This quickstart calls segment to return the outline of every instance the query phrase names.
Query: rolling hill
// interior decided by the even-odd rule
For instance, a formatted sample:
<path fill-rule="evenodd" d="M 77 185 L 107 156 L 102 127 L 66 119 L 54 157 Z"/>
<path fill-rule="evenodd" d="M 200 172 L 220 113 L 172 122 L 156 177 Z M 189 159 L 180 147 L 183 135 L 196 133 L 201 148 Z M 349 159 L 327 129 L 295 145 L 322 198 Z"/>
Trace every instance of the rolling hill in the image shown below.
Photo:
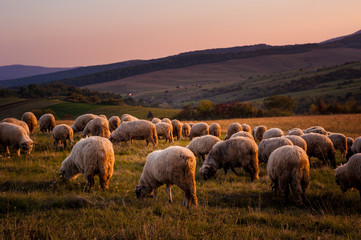
<path fill-rule="evenodd" d="M 28 77 L 36 75 L 45 74 L 63 71 L 71 69 L 72 68 L 50 68 L 38 66 L 15 65 L 14 65 L 10 65 L 6 66 L 0 66 L 0 81 L 5 80 L 15 79 Z"/>

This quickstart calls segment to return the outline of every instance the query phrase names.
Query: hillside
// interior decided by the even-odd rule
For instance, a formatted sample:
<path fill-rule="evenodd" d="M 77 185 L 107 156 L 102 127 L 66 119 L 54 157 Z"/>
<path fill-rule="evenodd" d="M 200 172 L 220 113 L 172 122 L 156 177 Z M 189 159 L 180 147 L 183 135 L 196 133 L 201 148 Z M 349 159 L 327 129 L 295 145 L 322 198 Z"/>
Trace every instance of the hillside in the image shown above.
<path fill-rule="evenodd" d="M 15 65 L 14 65 L 11 65 L 7 66 L 0 66 L 0 81 L 5 80 L 21 78 L 32 76 L 36 75 L 45 74 L 63 71 L 71 69 L 72 68 L 50 68 L 38 66 Z"/>

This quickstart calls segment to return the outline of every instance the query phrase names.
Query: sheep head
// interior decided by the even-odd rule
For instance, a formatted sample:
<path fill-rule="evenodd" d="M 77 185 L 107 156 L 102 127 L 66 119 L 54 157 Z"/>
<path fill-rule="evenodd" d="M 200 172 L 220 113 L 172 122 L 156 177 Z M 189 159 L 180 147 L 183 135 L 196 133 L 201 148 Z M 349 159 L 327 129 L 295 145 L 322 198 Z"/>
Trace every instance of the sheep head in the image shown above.
<path fill-rule="evenodd" d="M 135 193 L 137 198 L 141 198 L 143 199 L 145 197 L 151 196 L 151 195 L 153 191 L 153 189 L 145 186 L 143 185 L 137 185 L 135 189 Z"/>
<path fill-rule="evenodd" d="M 22 151 L 26 154 L 30 154 L 31 151 L 33 147 L 33 144 L 36 144 L 32 141 L 27 141 L 22 143 L 21 143 L 20 147 Z"/>
<path fill-rule="evenodd" d="M 207 180 L 216 174 L 216 170 L 213 166 L 207 165 L 204 164 L 200 169 L 199 172 L 200 170 L 200 175 L 205 179 L 203 180 Z"/>

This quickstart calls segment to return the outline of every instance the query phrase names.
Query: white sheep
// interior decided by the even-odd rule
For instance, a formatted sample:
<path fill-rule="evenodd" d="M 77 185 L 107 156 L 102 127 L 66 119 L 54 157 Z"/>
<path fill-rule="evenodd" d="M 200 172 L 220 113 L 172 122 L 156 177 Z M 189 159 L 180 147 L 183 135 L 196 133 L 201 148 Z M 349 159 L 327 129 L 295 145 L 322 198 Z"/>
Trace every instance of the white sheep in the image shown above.
<path fill-rule="evenodd" d="M 179 120 L 175 119 L 174 118 L 171 122 L 173 129 L 173 136 L 178 138 L 176 139 L 179 140 L 181 138 L 182 134 L 182 124 Z"/>
<path fill-rule="evenodd" d="M 284 136 L 284 132 L 281 129 L 277 128 L 270 128 L 272 129 L 268 129 L 265 133 L 264 132 L 263 139 L 267 139 L 276 137 L 280 137 Z"/>
<path fill-rule="evenodd" d="M 304 151 L 307 151 L 307 144 L 305 140 L 299 136 L 297 135 L 286 135 L 282 137 L 285 138 L 286 138 L 290 140 L 293 144 L 294 145 L 301 147 Z"/>
<path fill-rule="evenodd" d="M 315 126 L 308 128 L 302 132 L 306 133 L 304 134 L 311 133 L 316 133 L 320 134 L 325 135 L 327 136 L 328 134 L 327 132 L 323 127 L 319 126 Z"/>
<path fill-rule="evenodd" d="M 252 127 L 251 129 L 250 125 L 244 123 L 240 125 L 242 126 L 242 130 L 251 134 L 252 134 Z"/>
<path fill-rule="evenodd" d="M 343 193 L 347 191 L 347 190 L 351 188 L 355 188 L 360 191 L 359 192 L 360 196 L 360 201 L 361 199 L 361 153 L 356 153 L 358 154 L 355 154 L 349 159 L 347 163 L 343 165 L 338 167 L 335 171 L 335 175 L 336 183 L 340 186 Z"/>
<path fill-rule="evenodd" d="M 225 140 L 229 139 L 233 134 L 238 132 L 242 131 L 242 125 L 237 122 L 230 124 L 227 129 L 227 134 L 226 132 Z"/>
<path fill-rule="evenodd" d="M 43 115 L 39 118 L 39 121 L 40 131 L 44 133 L 45 132 L 51 132 L 56 125 L 55 122 L 55 118 L 52 113 L 48 113 Z"/>
<path fill-rule="evenodd" d="M 160 119 L 155 117 L 156 118 L 154 118 L 150 121 L 154 124 L 159 123 L 162 121 Z"/>
<path fill-rule="evenodd" d="M 16 151 L 18 156 L 20 156 L 20 149 L 26 154 L 30 154 L 34 144 L 33 140 L 31 140 L 29 136 L 26 132 L 24 128 L 15 124 L 11 123 L 3 122 L 4 123 L 0 123 L 0 144 L 5 146 L 7 155 L 8 154 L 10 154 L 9 147 L 13 147 Z"/>
<path fill-rule="evenodd" d="M 112 177 L 114 165 L 114 152 L 112 143 L 108 139 L 101 137 L 97 136 L 93 136 L 88 138 L 82 139 L 76 143 L 72 150 L 70 154 L 62 163 L 60 173 L 63 179 L 67 180 L 76 178 L 80 174 L 84 175 L 88 182 L 87 185 L 89 192 L 94 185 L 94 176 L 98 174 L 99 178 L 100 184 L 103 189 L 107 189 L 109 185 L 109 179 Z"/>
<path fill-rule="evenodd" d="M 30 132 L 30 133 L 34 133 L 33 132 L 37 125 L 37 119 L 35 115 L 31 112 L 25 112 L 22 116 L 21 120 L 25 122 L 25 124 L 26 122 L 29 128 Z"/>
<path fill-rule="evenodd" d="M 168 118 L 164 118 L 161 120 L 161 122 L 165 122 L 171 124 L 172 124 L 170 119 Z"/>
<path fill-rule="evenodd" d="M 183 123 L 182 128 L 182 134 L 184 138 L 188 138 L 190 133 L 191 128 L 189 124 L 187 123 Z"/>
<path fill-rule="evenodd" d="M 346 156 L 348 147 L 347 146 L 347 140 L 346 136 L 340 133 L 330 133 L 332 134 L 328 134 L 328 136 L 332 142 L 334 146 L 335 150 L 339 150 L 341 152 L 341 156 L 345 157 Z"/>
<path fill-rule="evenodd" d="M 120 117 L 120 121 L 123 122 L 132 121 L 139 120 L 139 119 L 129 114 L 124 114 Z"/>
<path fill-rule="evenodd" d="M 148 154 L 138 185 L 135 190 L 137 198 L 142 198 L 151 195 L 154 190 L 154 198 L 156 201 L 157 193 L 157 189 L 164 184 L 166 184 L 166 190 L 168 195 L 168 199 L 171 204 L 172 198 L 171 189 L 172 185 L 175 185 L 182 189 L 185 193 L 184 201 L 184 205 L 188 207 L 192 202 L 196 207 L 198 204 L 196 193 L 196 184 L 195 180 L 196 160 L 194 154 L 188 149 L 178 146 L 172 146 L 162 150 L 158 150 Z"/>
<path fill-rule="evenodd" d="M 109 120 L 109 131 L 111 132 L 115 131 L 118 126 L 119 126 L 120 122 L 120 118 L 117 116 L 112 116 Z"/>
<path fill-rule="evenodd" d="M 210 134 L 209 133 L 209 127 L 207 123 L 201 122 L 202 123 L 197 123 L 192 126 L 190 131 L 189 138 L 191 140 L 195 137 L 206 135 Z"/>
<path fill-rule="evenodd" d="M 285 194 L 285 202 L 287 202 L 289 193 L 289 187 L 291 187 L 294 197 L 296 204 L 301 205 L 304 197 L 305 192 L 309 184 L 309 160 L 307 155 L 304 150 L 297 146 L 283 146 L 273 151 L 269 157 L 269 160 L 267 164 L 267 172 L 269 177 L 271 181 L 271 185 L 277 195 L 277 189 L 282 195 Z"/>
<path fill-rule="evenodd" d="M 347 137 L 347 151 L 349 151 L 349 148 L 350 150 L 354 142 L 354 139 L 350 137 Z"/>
<path fill-rule="evenodd" d="M 13 118 L 6 118 L 1 121 L 2 122 L 10 123 L 23 127 L 27 134 L 28 135 L 30 136 L 30 130 L 26 122 L 24 122 L 24 121 Z"/>
<path fill-rule="evenodd" d="M 258 148 L 256 143 L 252 140 L 248 138 L 244 137 L 237 137 L 229 140 L 219 142 L 213 146 L 202 166 L 199 171 L 202 177 L 206 180 L 215 175 L 218 169 L 223 168 L 226 174 L 228 169 L 231 169 L 236 175 L 240 175 L 234 169 L 238 167 L 242 167 L 246 172 L 250 174 L 251 180 L 258 179 L 259 168 L 258 163 Z"/>
<path fill-rule="evenodd" d="M 109 126 L 108 120 L 102 117 L 98 117 L 88 122 L 82 133 L 83 138 L 84 137 L 89 136 L 99 136 L 107 138 L 109 138 L 110 135 Z"/>
<path fill-rule="evenodd" d="M 65 124 L 60 124 L 55 127 L 52 132 L 52 137 L 54 141 L 54 145 L 57 146 L 59 146 L 59 142 L 61 142 L 65 149 L 67 146 L 67 139 L 72 147 L 73 141 L 73 129 L 69 126 Z"/>
<path fill-rule="evenodd" d="M 253 140 L 254 142 L 254 139 L 252 135 L 248 132 L 242 131 L 235 133 L 231 135 L 230 139 L 237 137 L 247 137 Z"/>
<path fill-rule="evenodd" d="M 275 137 L 273 138 L 264 139 L 259 143 L 258 148 L 258 156 L 259 162 L 262 162 L 267 163 L 269 158 L 269 157 L 273 151 L 280 147 L 287 145 L 293 145 L 292 141 L 286 138 L 280 137 Z"/>
<path fill-rule="evenodd" d="M 359 153 L 361 153 L 361 137 L 357 137 L 354 141 L 354 142 L 348 152 L 346 156 L 347 161 L 352 155 Z"/>
<path fill-rule="evenodd" d="M 209 134 L 215 136 L 219 138 L 221 134 L 221 126 L 217 123 L 212 123 L 209 127 Z"/>
<path fill-rule="evenodd" d="M 252 130 L 252 134 L 255 140 L 257 140 L 259 142 L 263 140 L 263 136 L 266 131 L 267 131 L 267 127 L 263 125 L 259 125 L 261 126 L 257 126 Z"/>
<path fill-rule="evenodd" d="M 98 117 L 104 118 L 104 119 L 108 120 L 108 118 L 103 114 L 99 115 Z"/>
<path fill-rule="evenodd" d="M 155 124 L 158 137 L 164 136 L 165 138 L 165 143 L 169 142 L 172 143 L 174 142 L 173 137 L 173 129 L 172 125 L 169 124 L 165 122 L 160 122 Z"/>
<path fill-rule="evenodd" d="M 71 127 L 72 128 L 74 133 L 81 131 L 83 131 L 88 122 L 92 120 L 98 116 L 90 113 L 88 114 L 84 114 L 80 116 L 78 116 Z"/>
<path fill-rule="evenodd" d="M 293 129 L 289 129 L 286 134 L 287 135 L 293 135 L 300 136 L 304 134 L 304 132 L 299 128 L 291 128 Z"/>
<path fill-rule="evenodd" d="M 205 155 L 209 153 L 209 152 L 217 142 L 221 141 L 218 137 L 211 135 L 204 135 L 206 136 L 197 137 L 192 140 L 186 147 L 186 148 L 191 150 L 194 154 L 194 155 L 200 159 L 205 160 Z"/>

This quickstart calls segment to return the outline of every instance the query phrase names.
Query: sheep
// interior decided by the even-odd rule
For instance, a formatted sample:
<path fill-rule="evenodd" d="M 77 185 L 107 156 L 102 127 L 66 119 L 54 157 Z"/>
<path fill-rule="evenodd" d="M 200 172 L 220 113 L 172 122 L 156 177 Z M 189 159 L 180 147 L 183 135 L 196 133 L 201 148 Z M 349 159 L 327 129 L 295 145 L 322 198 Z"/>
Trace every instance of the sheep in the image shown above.
<path fill-rule="evenodd" d="M 361 153 L 356 153 L 358 154 L 355 154 L 351 157 L 350 158 L 347 163 L 343 165 L 336 168 L 335 173 L 335 178 L 337 185 L 339 185 L 343 193 L 345 193 L 348 189 L 352 188 L 356 188 L 359 192 L 360 196 L 360 201 L 361 199 Z"/>
<path fill-rule="evenodd" d="M 84 137 L 89 136 L 99 136 L 107 138 L 109 138 L 110 135 L 109 126 L 108 120 L 102 117 L 98 117 L 88 122 L 82 133 L 83 138 Z"/>
<path fill-rule="evenodd" d="M 190 133 L 191 128 L 189 124 L 187 123 L 183 123 L 182 128 L 182 134 L 184 138 L 188 138 Z"/>
<path fill-rule="evenodd" d="M 292 141 L 286 138 L 280 137 L 273 137 L 275 138 L 264 139 L 259 143 L 258 148 L 258 156 L 259 162 L 262 162 L 267 163 L 269 158 L 269 157 L 274 150 L 280 147 L 287 145 L 293 145 Z"/>
<path fill-rule="evenodd" d="M 82 132 L 84 129 L 87 123 L 97 117 L 98 116 L 90 113 L 88 114 L 84 114 L 80 116 L 78 116 L 71 127 L 72 128 L 74 133 L 78 132 Z"/>
<path fill-rule="evenodd" d="M 67 146 L 67 140 L 69 140 L 71 146 L 73 143 L 73 129 L 69 126 L 65 124 L 60 124 L 55 127 L 52 132 L 52 137 L 54 141 L 54 145 L 57 146 L 59 146 L 59 140 L 63 145 L 65 149 Z"/>
<path fill-rule="evenodd" d="M 264 139 L 272 138 L 276 137 L 280 137 L 284 136 L 284 132 L 281 129 L 277 128 L 273 128 L 269 129 L 264 133 L 263 138 Z"/>
<path fill-rule="evenodd" d="M 173 127 L 173 136 L 178 138 L 176 139 L 179 140 L 181 138 L 182 134 L 182 124 L 179 120 L 175 119 L 174 118 L 171 122 L 171 123 Z"/>
<path fill-rule="evenodd" d="M 7 155 L 8 154 L 10 154 L 9 147 L 9 146 L 13 147 L 16 151 L 18 156 L 20 156 L 20 150 L 26 154 L 30 154 L 34 144 L 35 144 L 33 140 L 31 140 L 29 136 L 26 132 L 24 128 L 15 124 L 11 123 L 3 122 L 4 123 L 0 123 L 0 144 L 5 146 Z"/>
<path fill-rule="evenodd" d="M 257 140 L 259 142 L 263 140 L 263 136 L 266 131 L 267 131 L 267 127 L 263 125 L 259 125 L 261 126 L 257 126 L 252 130 L 252 134 L 255 140 Z"/>
<path fill-rule="evenodd" d="M 162 121 L 158 118 L 153 118 L 151 121 L 153 124 L 159 123 Z"/>
<path fill-rule="evenodd" d="M 51 132 L 56 125 L 55 122 L 55 118 L 52 113 L 48 113 L 43 115 L 39 118 L 39 121 L 40 131 L 44 133 L 45 132 Z"/>
<path fill-rule="evenodd" d="M 132 142 L 132 139 L 145 139 L 146 141 L 146 145 L 147 147 L 150 141 L 152 143 L 154 147 L 158 145 L 158 138 L 156 128 L 154 124 L 149 121 L 145 120 L 136 120 L 134 121 L 122 122 L 119 126 L 111 135 L 109 139 L 113 142 L 130 141 Z"/>
<path fill-rule="evenodd" d="M 327 137 L 328 133 L 327 132 L 323 127 L 319 126 L 315 126 L 308 128 L 305 130 L 304 131 L 305 134 L 310 133 L 318 133 L 324 135 L 326 135 Z"/>
<path fill-rule="evenodd" d="M 35 115 L 31 112 L 25 112 L 22 116 L 21 120 L 25 122 L 25 124 L 26 122 L 29 128 L 31 134 L 34 130 L 37 125 L 37 119 Z"/>
<path fill-rule="evenodd" d="M 271 185 L 277 195 L 277 189 L 283 195 L 284 193 L 285 202 L 289 201 L 288 200 L 289 190 L 290 185 L 294 195 L 294 199 L 297 205 L 302 205 L 302 201 L 304 197 L 305 192 L 309 184 L 309 160 L 307 155 L 305 151 L 301 148 L 297 146 L 283 146 L 273 151 L 269 157 L 269 160 L 267 164 L 267 172 L 269 177 L 271 181 Z"/>
<path fill-rule="evenodd" d="M 88 138 L 82 139 L 76 143 L 71 152 L 62 163 L 59 175 L 60 174 L 64 180 L 74 179 L 80 174 L 84 175 L 87 180 L 87 187 L 89 192 L 94 185 L 94 175 L 98 175 L 99 177 L 100 184 L 103 189 L 107 189 L 109 186 L 109 179 L 112 177 L 114 165 L 114 152 L 112 143 L 108 139 L 101 137 L 97 136 L 93 136 Z"/>
<path fill-rule="evenodd" d="M 213 146 L 202 166 L 199 171 L 201 176 L 206 180 L 215 175 L 217 170 L 218 169 L 223 168 L 226 174 L 229 167 L 236 175 L 240 175 L 233 169 L 237 167 L 242 167 L 245 171 L 249 173 L 251 177 L 251 181 L 258 178 L 259 169 L 258 162 L 258 148 L 256 143 L 252 140 L 248 138 L 244 137 L 237 137 L 229 140 L 219 142 Z"/>
<path fill-rule="evenodd" d="M 340 150 L 341 154 L 341 156 L 345 157 L 346 156 L 348 147 L 347 146 L 347 140 L 346 136 L 340 133 L 333 133 L 329 135 L 328 136 L 332 142 L 334 146 L 335 150 Z"/>
<path fill-rule="evenodd" d="M 221 141 L 218 137 L 211 135 L 204 135 L 206 136 L 197 137 L 192 140 L 186 147 L 186 148 L 191 150 L 194 154 L 195 156 L 204 161 L 205 161 L 205 155 L 209 153 L 209 152 L 212 148 L 217 142 Z"/>
<path fill-rule="evenodd" d="M 119 126 L 120 122 L 120 118 L 117 116 L 112 116 L 109 120 L 109 131 L 111 132 L 115 131 L 118 126 Z"/>
<path fill-rule="evenodd" d="M 321 134 L 315 133 L 307 133 L 299 137 L 303 138 L 306 141 L 307 145 L 307 154 L 309 157 L 315 157 L 325 162 L 328 160 L 330 161 L 332 167 L 335 168 L 336 166 L 335 150 L 332 141 L 326 136 Z"/>
<path fill-rule="evenodd" d="M 232 137 L 231 135 L 230 139 L 241 136 L 242 137 L 247 137 L 253 140 L 254 142 L 254 139 L 252 135 L 248 132 L 242 131 L 232 134 Z"/>
<path fill-rule="evenodd" d="M 346 156 L 347 161 L 352 155 L 353 155 L 357 153 L 361 153 L 361 137 L 357 137 L 359 138 L 356 138 L 354 142 L 348 152 Z"/>
<path fill-rule="evenodd" d="M 202 123 L 197 123 L 192 126 L 190 131 L 189 138 L 191 140 L 195 137 L 206 135 L 210 134 L 209 133 L 209 127 L 207 123 L 200 122 Z"/>
<path fill-rule="evenodd" d="M 107 120 L 108 120 L 106 116 L 103 114 L 102 114 L 97 117 L 101 117 Z"/>
<path fill-rule="evenodd" d="M 30 130 L 28 126 L 24 121 L 13 118 L 6 118 L 1 121 L 1 122 L 5 122 L 14 124 L 20 126 L 25 129 L 26 134 L 30 136 Z"/>
<path fill-rule="evenodd" d="M 294 145 L 301 147 L 304 151 L 307 151 L 307 144 L 305 140 L 299 136 L 295 135 L 286 135 L 282 137 L 285 138 L 286 138 L 290 140 L 293 144 Z"/>
<path fill-rule="evenodd" d="M 173 137 L 173 129 L 172 125 L 169 124 L 165 122 L 160 122 L 155 124 L 156 130 L 158 137 L 164 136 L 165 138 L 165 143 L 169 142 L 172 143 L 174 142 Z"/>
<path fill-rule="evenodd" d="M 133 121 L 138 120 L 139 120 L 139 119 L 129 114 L 123 114 L 120 119 L 121 122 Z"/>
<path fill-rule="evenodd" d="M 242 131 L 242 125 L 237 122 L 233 123 L 228 126 L 226 135 L 225 140 L 229 139 L 234 133 Z"/>
<path fill-rule="evenodd" d="M 190 127 L 191 127 L 195 124 L 191 122 L 189 123 L 188 123 Z"/>
<path fill-rule="evenodd" d="M 287 135 L 293 135 L 300 136 L 304 134 L 304 132 L 299 128 L 291 128 L 293 129 L 289 129 L 286 134 Z"/>
<path fill-rule="evenodd" d="M 164 184 L 166 184 L 166 190 L 169 202 L 172 203 L 172 198 L 171 189 L 172 185 L 175 185 L 182 189 L 185 193 L 184 204 L 187 208 L 192 202 L 196 207 L 198 204 L 196 193 L 196 184 L 195 180 L 196 160 L 194 154 L 188 149 L 178 146 L 172 146 L 162 150 L 154 151 L 147 156 L 143 171 L 139 180 L 139 185 L 136 187 L 135 191 L 137 198 L 143 198 L 149 196 L 154 190 L 154 201 L 157 197 L 157 189 Z"/>
<path fill-rule="evenodd" d="M 252 129 L 249 125 L 244 123 L 245 124 L 241 124 L 242 128 L 243 131 L 248 132 L 251 134 L 252 134 Z"/>
<path fill-rule="evenodd" d="M 349 148 L 350 150 L 354 142 L 354 139 L 350 137 L 347 137 L 347 151 L 349 151 Z"/>
<path fill-rule="evenodd" d="M 162 122 L 166 122 L 167 123 L 172 124 L 171 120 L 168 118 L 164 118 L 160 121 Z"/>
<path fill-rule="evenodd" d="M 209 127 L 209 134 L 215 136 L 219 138 L 221 134 L 221 128 L 219 124 L 217 123 L 212 123 Z"/>

